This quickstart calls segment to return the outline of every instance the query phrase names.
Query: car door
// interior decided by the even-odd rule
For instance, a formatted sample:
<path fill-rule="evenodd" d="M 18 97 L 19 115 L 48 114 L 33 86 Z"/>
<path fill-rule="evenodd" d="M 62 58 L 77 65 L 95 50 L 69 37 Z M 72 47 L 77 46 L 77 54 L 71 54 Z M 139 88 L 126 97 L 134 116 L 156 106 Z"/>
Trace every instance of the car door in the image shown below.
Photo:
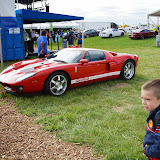
<path fill-rule="evenodd" d="M 80 64 L 77 66 L 77 82 L 82 83 L 89 84 L 87 83 L 95 82 L 99 81 L 104 78 L 104 74 L 109 72 L 108 68 L 106 67 L 108 66 L 104 52 L 100 50 L 90 50 L 92 51 L 87 51 L 84 56 L 83 59 L 87 59 L 88 61 L 88 63 Z"/>
<path fill-rule="evenodd" d="M 152 31 L 148 30 L 148 37 L 150 37 L 154 36 L 154 33 Z"/>
<path fill-rule="evenodd" d="M 113 37 L 118 36 L 118 30 L 116 29 L 111 30 L 113 31 Z"/>
<path fill-rule="evenodd" d="M 143 30 L 143 34 L 145 38 L 149 37 L 149 33 L 147 29 L 145 30 Z"/>
<path fill-rule="evenodd" d="M 90 32 L 90 36 L 95 36 L 95 33 L 93 29 L 91 29 Z"/>

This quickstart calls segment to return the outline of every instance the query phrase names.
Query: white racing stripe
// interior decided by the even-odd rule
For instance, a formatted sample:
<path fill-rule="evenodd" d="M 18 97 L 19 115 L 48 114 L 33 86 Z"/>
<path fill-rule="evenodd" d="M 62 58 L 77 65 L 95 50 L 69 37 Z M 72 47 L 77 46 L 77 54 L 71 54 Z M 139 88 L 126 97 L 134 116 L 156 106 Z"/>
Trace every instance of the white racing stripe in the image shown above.
<path fill-rule="evenodd" d="M 106 77 L 115 75 L 119 75 L 120 73 L 120 71 L 115 71 L 117 72 L 113 72 L 102 74 L 97 75 L 93 76 L 86 77 L 77 79 L 71 80 L 71 84 L 73 84 L 83 82 L 92 80 Z"/>

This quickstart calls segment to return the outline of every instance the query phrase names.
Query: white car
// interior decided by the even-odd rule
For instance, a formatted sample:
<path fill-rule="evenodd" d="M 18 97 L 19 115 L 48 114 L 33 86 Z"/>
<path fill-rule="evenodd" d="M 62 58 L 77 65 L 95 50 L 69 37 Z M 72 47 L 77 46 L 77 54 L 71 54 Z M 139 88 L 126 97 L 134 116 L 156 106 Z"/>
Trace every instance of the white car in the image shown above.
<path fill-rule="evenodd" d="M 103 38 L 106 37 L 112 38 L 113 37 L 120 36 L 124 36 L 124 31 L 113 28 L 111 29 L 107 29 L 99 33 L 99 36 Z"/>

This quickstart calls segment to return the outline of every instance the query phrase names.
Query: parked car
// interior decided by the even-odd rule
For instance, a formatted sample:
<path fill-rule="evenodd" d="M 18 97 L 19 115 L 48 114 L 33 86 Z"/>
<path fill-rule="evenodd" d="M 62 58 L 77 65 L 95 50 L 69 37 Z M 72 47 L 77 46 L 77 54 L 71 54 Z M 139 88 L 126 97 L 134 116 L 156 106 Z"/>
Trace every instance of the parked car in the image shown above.
<path fill-rule="evenodd" d="M 98 34 L 99 33 L 105 30 L 104 28 L 100 28 L 102 29 L 97 29 Z"/>
<path fill-rule="evenodd" d="M 154 31 L 156 36 L 157 34 L 158 36 L 159 30 L 159 28 L 158 27 L 154 27 L 149 29 L 150 31 Z"/>
<path fill-rule="evenodd" d="M 107 29 L 99 33 L 99 36 L 103 38 L 108 37 L 110 38 L 118 36 L 124 36 L 124 31 L 116 29 Z"/>
<path fill-rule="evenodd" d="M 124 28 L 118 28 L 118 30 L 121 30 L 125 33 L 127 33 L 127 30 Z"/>
<path fill-rule="evenodd" d="M 83 35 L 86 39 L 87 38 L 95 36 L 98 36 L 99 33 L 97 33 L 99 32 L 93 29 L 87 29 L 89 30 L 85 30 L 83 31 Z"/>
<path fill-rule="evenodd" d="M 25 94 L 29 94 L 43 91 L 45 93 L 57 96 L 59 96 L 66 92 L 68 88 L 79 86 L 101 81 L 118 78 L 120 76 L 125 80 L 129 80 L 133 78 L 135 73 L 135 68 L 138 63 L 138 56 L 132 54 L 128 54 L 116 53 L 104 50 L 93 49 L 79 48 L 66 48 L 61 50 L 54 54 L 54 58 L 46 58 L 36 59 L 30 60 L 20 61 L 11 65 L 0 73 L 0 82 L 6 91 L 13 93 L 17 93 L 22 95 Z"/>
<path fill-rule="evenodd" d="M 138 30 L 133 30 L 133 31 L 129 33 L 129 38 L 134 39 L 142 39 L 150 37 L 155 37 L 156 35 L 154 31 L 153 30 L 143 29 L 136 29 Z"/>

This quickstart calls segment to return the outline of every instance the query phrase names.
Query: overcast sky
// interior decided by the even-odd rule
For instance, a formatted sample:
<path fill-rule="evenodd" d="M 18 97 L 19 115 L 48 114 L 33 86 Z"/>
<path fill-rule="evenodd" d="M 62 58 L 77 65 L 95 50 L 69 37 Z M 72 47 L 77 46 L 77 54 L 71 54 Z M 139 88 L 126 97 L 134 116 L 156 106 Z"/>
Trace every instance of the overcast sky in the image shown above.
<path fill-rule="evenodd" d="M 118 24 L 129 24 L 129 25 L 133 24 L 137 24 L 141 23 L 142 24 L 146 24 L 147 22 L 147 14 L 150 13 L 160 10 L 160 0 L 78 0 L 48 0 L 50 5 L 50 12 L 55 13 L 71 15 L 80 16 L 84 17 L 84 21 L 105 22 L 114 22 Z M 157 17 L 151 17 L 155 24 L 157 24 Z M 151 20 L 150 23 L 152 22 Z"/>

